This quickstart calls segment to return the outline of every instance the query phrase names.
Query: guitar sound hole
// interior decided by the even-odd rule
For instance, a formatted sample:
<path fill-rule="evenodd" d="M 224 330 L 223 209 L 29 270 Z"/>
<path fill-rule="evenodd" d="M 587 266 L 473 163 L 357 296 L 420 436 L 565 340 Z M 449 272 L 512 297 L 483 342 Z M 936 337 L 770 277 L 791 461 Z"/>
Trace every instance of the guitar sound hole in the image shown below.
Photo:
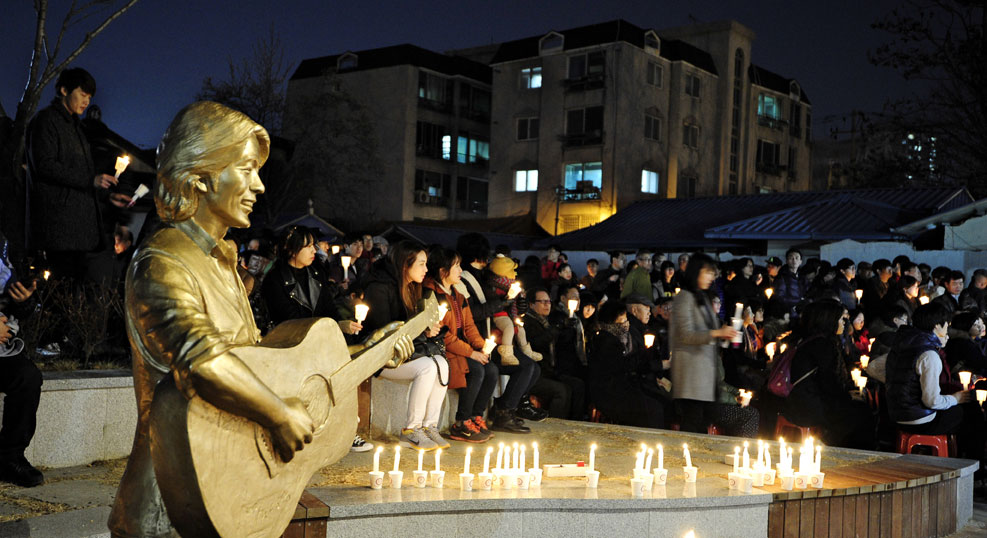
<path fill-rule="evenodd" d="M 303 402 L 315 425 L 317 433 L 326 425 L 332 404 L 332 396 L 328 380 L 322 376 L 317 374 L 309 377 L 304 381 L 297 397 Z"/>

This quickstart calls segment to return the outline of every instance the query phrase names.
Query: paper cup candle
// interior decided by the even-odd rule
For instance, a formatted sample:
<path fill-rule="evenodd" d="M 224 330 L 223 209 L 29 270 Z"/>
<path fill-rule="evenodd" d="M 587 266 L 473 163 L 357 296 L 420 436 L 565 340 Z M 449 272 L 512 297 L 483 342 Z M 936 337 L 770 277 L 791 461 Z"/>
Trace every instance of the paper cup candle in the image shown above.
<path fill-rule="evenodd" d="M 987 401 L 987 390 L 982 389 L 978 389 L 977 391 L 976 389 L 976 398 L 978 402 L 982 405 Z"/>
<path fill-rule="evenodd" d="M 337 255 L 340 251 L 340 245 L 332 245 L 331 247 L 331 251 L 332 255 Z"/>
<path fill-rule="evenodd" d="M 394 462 L 393 467 L 393 471 L 395 472 L 399 471 L 400 455 L 400 446 L 395 446 Z"/>
<path fill-rule="evenodd" d="M 380 456 L 385 447 L 382 446 L 378 446 L 375 452 L 373 459 L 373 472 L 379 472 L 380 462 Z"/>
<path fill-rule="evenodd" d="M 344 269 L 344 280 L 348 280 L 348 268 L 352 261 L 352 257 L 348 255 L 343 255 L 341 258 L 341 263 Z"/>
<path fill-rule="evenodd" d="M 483 468 L 483 473 L 488 474 L 493 447 L 488 447 L 488 448 L 485 454 Z"/>
<path fill-rule="evenodd" d="M 489 355 L 496 347 L 496 342 L 493 336 L 489 336 L 485 341 L 482 349 L 483 353 Z"/>
<path fill-rule="evenodd" d="M 765 294 L 767 299 L 770 300 L 773 294 L 773 289 L 771 288 L 766 288 L 765 290 Z"/>
<path fill-rule="evenodd" d="M 972 373 L 969 371 L 960 371 L 958 374 L 960 381 L 963 386 L 964 390 L 968 390 L 970 384 Z"/>
<path fill-rule="evenodd" d="M 448 304 L 444 302 L 438 305 L 438 316 L 440 323 L 444 318 L 449 310 Z"/>
<path fill-rule="evenodd" d="M 860 358 L 860 364 L 862 369 L 866 369 L 868 367 L 869 361 L 869 356 L 867 355 L 861 355 Z"/>
<path fill-rule="evenodd" d="M 862 298 L 863 294 L 863 290 L 862 289 L 858 289 L 854 291 L 857 301 L 860 301 Z"/>
<path fill-rule="evenodd" d="M 925 305 L 929 303 L 930 299 L 926 296 L 922 296 L 918 299 L 921 305 Z"/>
<path fill-rule="evenodd" d="M 130 201 L 126 207 L 132 207 L 138 200 L 149 192 L 149 188 L 144 184 L 140 184 L 135 191 Z"/>
<path fill-rule="evenodd" d="M 472 450 L 472 447 L 468 447 L 465 456 L 463 472 L 465 474 L 469 474 L 470 463 Z"/>
<path fill-rule="evenodd" d="M 655 337 L 655 335 L 650 333 L 644 335 L 644 339 L 645 347 L 648 348 L 652 347 L 654 343 Z"/>
<path fill-rule="evenodd" d="M 365 304 L 359 303 L 354 306 L 354 316 L 356 319 L 356 321 L 362 324 L 366 320 L 369 310 L 369 306 Z"/>
<path fill-rule="evenodd" d="M 589 470 L 594 472 L 595 468 L 595 454 L 597 446 L 594 442 L 591 447 L 589 462 Z"/>
<path fill-rule="evenodd" d="M 579 300 L 575 299 L 571 299 L 567 301 L 567 305 L 569 312 L 569 317 L 575 317 L 575 312 L 578 307 Z"/>
<path fill-rule="evenodd" d="M 520 282 L 515 281 L 510 287 L 507 295 L 508 299 L 512 299 L 516 297 L 522 291 Z"/>
<path fill-rule="evenodd" d="M 130 162 L 129 156 L 125 155 L 117 158 L 115 164 L 115 177 L 118 179 L 128 166 Z"/>
<path fill-rule="evenodd" d="M 437 449 L 435 453 L 434 460 L 435 469 L 434 469 L 436 472 L 441 471 L 440 464 L 440 462 L 442 450 L 440 447 L 439 449 Z"/>
<path fill-rule="evenodd" d="M 768 357 L 769 361 L 772 361 L 774 357 L 777 345 L 775 342 L 771 342 L 765 345 L 765 351 Z"/>

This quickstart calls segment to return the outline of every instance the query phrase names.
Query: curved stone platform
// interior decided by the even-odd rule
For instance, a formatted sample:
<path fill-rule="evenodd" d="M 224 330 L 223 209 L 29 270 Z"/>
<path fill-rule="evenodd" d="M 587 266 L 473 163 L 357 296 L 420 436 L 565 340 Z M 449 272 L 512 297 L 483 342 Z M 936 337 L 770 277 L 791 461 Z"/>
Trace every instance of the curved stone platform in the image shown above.
<path fill-rule="evenodd" d="M 466 443 L 455 443 L 443 459 L 443 468 L 448 471 L 445 489 L 407 487 L 416 458 L 408 454 L 402 461 L 406 477 L 404 489 L 372 490 L 362 485 L 372 458 L 371 453 L 349 455 L 342 463 L 324 471 L 321 482 L 310 488 L 286 536 L 346 536 L 379 532 L 397 535 L 546 537 L 557 536 L 682 536 L 692 529 L 698 537 L 745 536 L 945 536 L 962 526 L 972 515 L 972 461 L 826 448 L 823 457 L 824 489 L 784 491 L 778 486 L 756 487 L 751 495 L 727 490 L 724 457 L 741 439 L 595 424 L 550 420 L 533 426 L 530 436 L 499 434 L 492 443 L 537 440 L 542 447 L 542 463 L 570 462 L 589 443 L 598 442 L 597 467 L 602 472 L 599 489 L 589 489 L 581 479 L 544 479 L 541 486 L 527 490 L 460 491 L 455 472 L 460 470 Z M 629 482 L 634 452 L 640 443 L 664 443 L 666 467 L 671 469 L 667 486 L 643 498 L 632 498 Z M 679 455 L 682 442 L 688 442 L 701 475 L 693 488 L 684 482 Z M 482 461 L 483 445 L 474 445 L 474 471 Z"/>

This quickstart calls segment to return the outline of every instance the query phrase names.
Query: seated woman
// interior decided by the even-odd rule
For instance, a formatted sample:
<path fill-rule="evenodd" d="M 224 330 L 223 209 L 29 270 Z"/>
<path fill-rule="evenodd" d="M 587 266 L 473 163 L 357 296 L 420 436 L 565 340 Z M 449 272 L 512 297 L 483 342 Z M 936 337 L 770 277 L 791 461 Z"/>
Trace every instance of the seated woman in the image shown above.
<path fill-rule="evenodd" d="M 631 352 L 631 336 L 629 332 L 630 325 L 625 304 L 619 301 L 607 301 L 601 308 L 599 314 L 600 331 L 592 337 L 588 357 L 590 376 L 590 390 L 593 406 L 611 420 L 624 425 L 657 428 L 665 428 L 663 407 L 660 400 L 644 391 L 639 385 L 637 354 Z"/>
<path fill-rule="evenodd" d="M 466 297 L 456 288 L 461 285 L 460 256 L 453 250 L 437 246 L 429 252 L 427 266 L 429 272 L 422 286 L 435 291 L 438 302 L 447 304 L 449 310 L 441 322 L 447 330 L 444 336 L 446 358 L 449 364 L 449 381 L 448 388 L 458 390 L 459 398 L 454 424 L 450 425 L 448 437 L 454 440 L 470 442 L 484 442 L 492 437 L 483 415 L 496 387 L 499 375 L 497 366 L 490 360 L 490 356 L 482 351 L 484 340 L 477 329 Z"/>
<path fill-rule="evenodd" d="M 945 306 L 938 303 L 930 303 L 916 308 L 913 319 L 913 325 L 900 328 L 887 359 L 886 382 L 886 397 L 890 416 L 903 432 L 934 435 L 957 434 L 958 456 L 983 461 L 985 436 L 984 417 L 970 390 L 942 395 L 940 384 L 944 368 L 938 351 L 948 339 L 947 332 L 951 315 Z"/>
<path fill-rule="evenodd" d="M 983 319 L 974 311 L 964 311 L 955 314 L 952 320 L 950 337 L 945 347 L 946 359 L 954 378 L 959 371 L 969 371 L 981 377 L 987 377 L 987 358 L 976 340 L 984 337 L 987 332 Z"/>
<path fill-rule="evenodd" d="M 844 331 L 846 309 L 840 301 L 825 299 L 808 304 L 803 311 L 795 337 L 797 348 L 791 364 L 791 380 L 794 385 L 783 407 L 783 415 L 794 424 L 822 429 L 822 440 L 828 445 L 862 449 L 875 449 L 875 422 L 869 407 L 865 402 L 854 399 L 851 393 L 856 391 L 851 381 L 843 355 L 840 337 Z"/>
<path fill-rule="evenodd" d="M 411 386 L 405 423 L 400 438 L 400 444 L 407 448 L 431 450 L 450 446 L 439 434 L 437 426 L 449 379 L 449 367 L 442 348 L 440 323 L 436 323 L 415 339 L 415 351 L 411 358 L 395 369 L 385 368 L 379 373 L 380 377 L 398 382 L 411 381 Z M 375 263 L 371 269 L 364 287 L 364 300 L 370 309 L 364 325 L 369 333 L 394 321 L 405 321 L 417 314 L 422 294 L 422 284 L 427 272 L 427 258 L 425 248 L 414 241 L 403 241 L 389 249 L 388 256 Z"/>

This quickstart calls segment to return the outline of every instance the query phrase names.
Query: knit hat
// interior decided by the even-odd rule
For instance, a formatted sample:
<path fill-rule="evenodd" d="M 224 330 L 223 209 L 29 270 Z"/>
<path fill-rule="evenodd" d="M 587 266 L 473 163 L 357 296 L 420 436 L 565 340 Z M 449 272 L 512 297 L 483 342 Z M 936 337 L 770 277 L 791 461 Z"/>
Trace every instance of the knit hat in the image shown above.
<path fill-rule="evenodd" d="M 489 269 L 495 274 L 499 276 L 511 279 L 516 279 L 516 273 L 517 263 L 512 259 L 499 254 L 488 265 Z"/>

